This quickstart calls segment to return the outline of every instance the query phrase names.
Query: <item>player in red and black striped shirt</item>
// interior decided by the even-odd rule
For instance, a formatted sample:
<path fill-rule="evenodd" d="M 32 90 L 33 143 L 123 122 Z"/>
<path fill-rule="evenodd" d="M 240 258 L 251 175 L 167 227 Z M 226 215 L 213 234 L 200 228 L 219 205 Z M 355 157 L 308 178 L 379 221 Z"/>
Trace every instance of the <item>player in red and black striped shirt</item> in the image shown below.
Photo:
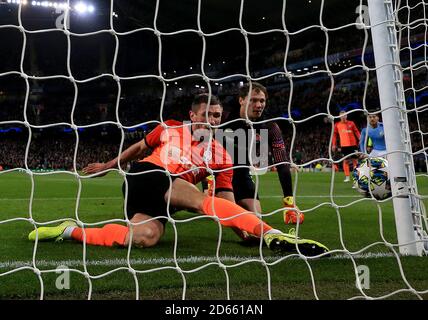
<path fill-rule="evenodd" d="M 250 169 L 250 152 L 252 151 L 261 156 L 265 155 L 265 160 L 267 160 L 267 152 L 260 151 L 267 145 L 272 153 L 274 163 L 276 166 L 278 177 L 283 191 L 284 219 L 286 224 L 304 223 L 304 214 L 300 212 L 294 202 L 292 186 L 292 181 L 289 164 L 286 164 L 287 156 L 284 142 L 281 130 L 276 122 L 270 121 L 250 124 L 246 122 L 246 113 L 250 121 L 260 122 L 265 108 L 268 95 L 266 88 L 258 82 L 252 82 L 251 91 L 249 96 L 249 83 L 240 88 L 239 100 L 240 108 L 234 112 L 228 117 L 227 122 L 232 121 L 225 124 L 226 132 L 230 131 L 233 138 L 234 150 L 232 158 L 235 166 L 233 178 L 233 186 L 235 201 L 241 206 L 252 212 L 260 212 L 262 211 L 258 193 L 255 192 L 255 186 Z M 245 132 L 246 138 L 244 142 L 237 139 L 237 133 Z M 240 234 L 239 230 L 235 231 L 245 240 L 253 240 L 245 234 Z M 251 136 L 253 136 L 255 143 L 251 149 L 250 146 Z M 240 155 L 245 154 L 245 158 L 244 163 Z M 269 164 L 266 162 L 259 167 L 265 167 Z M 265 135 L 267 130 L 267 140 Z"/>

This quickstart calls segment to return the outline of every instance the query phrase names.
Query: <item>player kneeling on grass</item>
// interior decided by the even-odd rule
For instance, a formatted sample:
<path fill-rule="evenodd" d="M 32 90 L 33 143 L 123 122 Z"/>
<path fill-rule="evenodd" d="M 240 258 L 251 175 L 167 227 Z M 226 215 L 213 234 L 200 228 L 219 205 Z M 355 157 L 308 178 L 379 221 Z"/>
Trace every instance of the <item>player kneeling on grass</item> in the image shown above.
<path fill-rule="evenodd" d="M 93 245 L 110 246 L 117 245 L 122 246 L 151 247 L 157 244 L 163 234 L 168 215 L 182 209 L 218 217 L 222 225 L 242 230 L 258 237 L 262 237 L 271 250 L 285 252 L 296 252 L 297 246 L 302 254 L 312 256 L 327 252 L 328 248 L 316 241 L 298 238 L 293 235 L 284 233 L 271 227 L 261 220 L 253 213 L 246 210 L 234 203 L 232 184 L 232 161 L 224 148 L 209 136 L 209 125 L 215 126 L 219 125 L 223 109 L 217 97 L 204 94 L 195 97 L 189 113 L 192 125 L 185 125 L 181 122 L 169 120 L 163 125 L 159 125 L 141 141 L 126 149 L 120 156 L 120 166 L 137 159 L 149 148 L 154 149 L 150 156 L 133 163 L 127 176 L 127 190 L 123 190 L 126 197 L 127 213 L 130 220 L 130 227 L 117 224 L 108 224 L 101 228 L 81 228 L 73 221 L 67 221 L 56 227 L 40 227 L 29 234 L 29 240 L 66 240 L 71 239 Z M 195 185 L 210 174 L 210 170 L 216 171 L 216 197 L 211 197 L 199 191 Z M 105 174 L 108 169 L 117 168 L 119 164 L 119 157 L 105 163 L 92 163 L 82 170 L 87 174 Z"/>

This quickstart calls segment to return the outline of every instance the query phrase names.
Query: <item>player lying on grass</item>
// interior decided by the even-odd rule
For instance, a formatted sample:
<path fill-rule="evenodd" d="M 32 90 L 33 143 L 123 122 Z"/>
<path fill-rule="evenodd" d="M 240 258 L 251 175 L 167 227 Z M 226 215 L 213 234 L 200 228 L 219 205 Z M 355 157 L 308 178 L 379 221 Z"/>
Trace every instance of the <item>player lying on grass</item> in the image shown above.
<path fill-rule="evenodd" d="M 120 155 L 120 165 L 136 160 L 149 148 L 154 149 L 150 156 L 133 163 L 126 177 L 127 185 L 123 189 L 126 200 L 126 211 L 131 223 L 127 226 L 116 224 L 107 224 L 101 228 L 81 228 L 73 221 L 67 221 L 56 227 L 40 227 L 29 234 L 29 240 L 63 240 L 71 239 L 93 245 L 110 246 L 127 246 L 131 244 L 137 247 L 151 247 L 157 244 L 164 233 L 165 224 L 174 212 L 183 209 L 211 216 L 217 216 L 223 226 L 237 228 L 257 237 L 262 237 L 269 248 L 275 251 L 288 252 L 295 252 L 297 244 L 301 253 L 308 256 L 318 255 L 328 251 L 327 247 L 313 240 L 301 239 L 273 228 L 261 220 L 257 216 L 234 203 L 232 183 L 232 161 L 226 151 L 215 139 L 207 138 L 210 125 L 215 126 L 220 124 L 223 109 L 216 97 L 212 95 L 208 106 L 209 95 L 199 95 L 193 101 L 190 112 L 191 125 L 185 125 L 181 122 L 170 120 L 166 121 L 167 128 L 160 124 L 141 141 L 128 148 Z M 208 175 L 210 170 L 215 171 L 216 196 L 210 197 L 198 190 L 195 185 Z M 106 170 L 119 167 L 119 159 L 117 158 L 105 163 L 96 163 L 88 165 L 83 171 L 87 174 L 105 173 Z"/>

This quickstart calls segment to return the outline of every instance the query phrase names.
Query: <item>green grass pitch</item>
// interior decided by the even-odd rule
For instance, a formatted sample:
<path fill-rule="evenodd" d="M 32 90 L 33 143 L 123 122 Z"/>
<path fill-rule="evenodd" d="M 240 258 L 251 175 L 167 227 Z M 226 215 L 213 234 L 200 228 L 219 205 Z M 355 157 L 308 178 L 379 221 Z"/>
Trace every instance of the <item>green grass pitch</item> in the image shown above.
<path fill-rule="evenodd" d="M 79 184 L 77 179 L 71 175 L 62 173 L 34 177 L 34 196 L 31 204 L 29 200 L 32 187 L 30 175 L 22 172 L 0 174 L 0 299 L 39 299 L 42 293 L 41 277 L 43 285 L 43 298 L 48 299 L 87 299 L 90 291 L 92 299 L 142 299 L 182 299 L 234 299 L 345 299 L 362 296 L 355 284 L 354 264 L 368 266 L 370 288 L 364 289 L 366 295 L 375 298 L 395 292 L 391 299 L 418 299 L 409 287 L 421 292 L 420 297 L 428 298 L 423 291 L 428 289 L 428 261 L 426 257 L 396 257 L 382 241 L 396 243 L 395 221 L 391 201 L 378 205 L 370 199 L 365 200 L 343 180 L 343 173 L 336 174 L 334 182 L 330 173 L 299 173 L 293 182 L 297 187 L 297 203 L 301 209 L 306 210 L 304 223 L 299 230 L 300 236 L 320 241 L 333 250 L 363 251 L 354 260 L 342 253 L 316 260 L 277 256 L 266 248 L 244 246 L 231 230 L 223 227 L 219 243 L 220 230 L 217 223 L 208 218 L 181 211 L 173 216 L 177 221 L 175 225 L 167 224 L 165 235 L 156 247 L 147 249 L 128 249 L 87 246 L 84 259 L 83 245 L 75 242 L 51 243 L 39 243 L 36 249 L 26 236 L 34 227 L 27 220 L 30 210 L 34 220 L 40 223 L 75 217 L 77 211 L 79 219 L 87 223 L 94 223 L 123 217 L 121 186 L 122 178 L 115 172 L 98 179 L 82 179 L 80 201 L 76 210 L 76 200 Z M 259 192 L 264 213 L 270 213 L 282 207 L 280 186 L 275 173 L 269 173 L 260 177 Z M 58 289 L 56 285 L 61 274 L 54 271 L 61 264 L 78 271 L 70 272 L 70 288 Z M 270 225 L 285 231 L 291 227 L 283 224 L 282 211 L 264 217 Z M 428 195 L 428 178 L 422 175 L 418 180 L 419 194 Z M 40 277 L 29 268 L 34 261 L 41 272 Z M 130 263 L 136 274 L 127 269 L 128 253 Z M 218 266 L 217 255 L 224 267 Z M 261 252 L 266 264 L 260 262 Z M 334 199 L 329 198 L 331 187 Z"/>

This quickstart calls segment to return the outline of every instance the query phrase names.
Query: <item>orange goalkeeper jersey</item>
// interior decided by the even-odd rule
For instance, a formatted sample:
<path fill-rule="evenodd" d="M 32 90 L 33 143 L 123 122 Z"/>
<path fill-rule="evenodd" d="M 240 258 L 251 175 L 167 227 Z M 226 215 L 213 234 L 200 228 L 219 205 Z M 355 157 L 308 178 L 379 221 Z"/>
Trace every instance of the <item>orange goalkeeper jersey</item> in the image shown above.
<path fill-rule="evenodd" d="M 347 119 L 345 122 L 340 121 L 335 123 L 332 144 L 334 148 L 337 144 L 337 136 L 339 136 L 340 143 L 339 146 L 342 147 L 357 146 L 359 145 L 360 133 L 354 122 Z"/>
<path fill-rule="evenodd" d="M 182 126 L 183 123 L 175 120 L 168 120 L 164 122 L 168 127 L 173 126 L 181 126 L 173 128 L 165 128 L 160 124 L 144 138 L 147 146 L 153 149 L 152 154 L 140 161 L 149 162 L 166 169 L 173 174 L 180 174 L 181 178 L 195 185 L 209 175 L 207 168 L 214 170 L 222 170 L 215 173 L 216 189 L 233 190 L 232 184 L 233 170 L 231 169 L 233 165 L 231 158 L 225 149 L 214 138 L 209 141 L 201 141 L 193 139 L 190 126 Z"/>

